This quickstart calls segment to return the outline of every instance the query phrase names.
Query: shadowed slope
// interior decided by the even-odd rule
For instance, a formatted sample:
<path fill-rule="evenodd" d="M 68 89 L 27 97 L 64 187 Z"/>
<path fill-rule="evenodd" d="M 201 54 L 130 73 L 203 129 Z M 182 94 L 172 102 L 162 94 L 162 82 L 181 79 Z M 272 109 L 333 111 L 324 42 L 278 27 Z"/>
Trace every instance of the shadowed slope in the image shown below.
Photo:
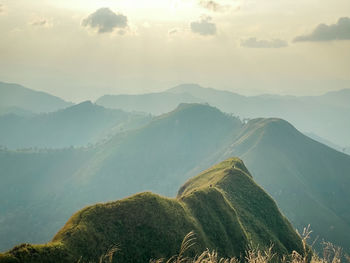
<path fill-rule="evenodd" d="M 350 194 L 349 190 L 350 180 L 350 156 L 336 151 L 305 136 L 287 122 L 279 119 L 256 119 L 249 122 L 235 141 L 223 154 L 222 158 L 234 155 L 240 156 L 247 164 L 254 175 L 254 179 L 271 194 L 291 222 L 299 229 L 310 223 L 313 230 L 320 238 L 330 241 L 347 249 L 350 242 L 350 208 Z"/>
<path fill-rule="evenodd" d="M 81 255 L 84 260 L 96 260 L 112 245 L 118 245 L 120 250 L 115 257 L 115 262 L 146 262 L 152 258 L 168 257 L 177 253 L 182 239 L 189 231 L 194 230 L 197 236 L 197 244 L 191 253 L 198 253 L 206 248 L 217 249 L 222 256 L 241 256 L 250 242 L 263 248 L 274 242 L 276 252 L 281 255 L 296 250 L 301 251 L 301 241 L 289 223 L 279 212 L 274 202 L 260 187 L 256 186 L 241 160 L 232 158 L 215 166 L 189 181 L 180 189 L 178 199 L 165 198 L 151 193 L 141 193 L 119 201 L 88 207 L 76 213 L 58 233 L 51 242 L 45 246 L 20 246 L 0 256 L 0 262 L 75 262 Z"/>

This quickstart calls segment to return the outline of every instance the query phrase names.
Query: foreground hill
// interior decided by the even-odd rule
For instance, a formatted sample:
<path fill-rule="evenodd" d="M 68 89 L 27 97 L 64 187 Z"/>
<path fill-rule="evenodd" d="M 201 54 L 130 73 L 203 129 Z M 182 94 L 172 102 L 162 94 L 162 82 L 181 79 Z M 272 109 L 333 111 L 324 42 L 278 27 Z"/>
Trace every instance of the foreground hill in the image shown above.
<path fill-rule="evenodd" d="M 147 125 L 137 130 L 119 134 L 104 144 L 84 149 L 71 149 L 40 151 L 0 151 L 0 176 L 2 180 L 0 187 L 0 207 L 3 212 L 0 215 L 0 249 L 7 249 L 20 242 L 40 243 L 45 242 L 59 229 L 73 212 L 82 207 L 93 203 L 119 199 L 137 192 L 150 190 L 169 196 L 175 196 L 178 188 L 190 176 L 186 174 L 215 151 L 226 146 L 233 136 L 239 132 L 242 125 L 239 120 L 225 114 L 214 108 L 203 105 L 183 104 L 173 112 L 154 119 Z"/>
<path fill-rule="evenodd" d="M 0 145 L 4 146 L 11 149 L 36 147 L 41 148 L 61 148 L 73 146 L 85 146 L 90 143 L 92 144 L 100 141 L 100 140 L 119 132 L 124 131 L 142 126 L 149 122 L 151 118 L 144 114 L 137 114 L 129 113 L 119 110 L 106 109 L 87 101 L 55 112 L 38 114 L 31 116 L 23 116 L 12 114 L 0 116 Z"/>
<path fill-rule="evenodd" d="M 177 190 L 184 181 L 210 166 L 231 156 L 239 156 L 248 164 L 255 180 L 271 194 L 281 209 L 299 230 L 310 223 L 315 234 L 338 245 L 348 248 L 350 218 L 349 191 L 345 190 L 350 186 L 350 157 L 323 145 L 303 135 L 287 122 L 279 119 L 255 119 L 243 124 L 240 120 L 207 105 L 195 104 L 183 104 L 174 111 L 156 118 L 142 128 L 117 135 L 106 143 L 85 149 L 69 149 L 57 151 L 26 152 L 20 151 L 0 151 L 1 182 L 0 187 L 0 222 L 0 249 L 7 249 L 20 242 L 40 243 L 45 242 L 59 229 L 73 212 L 82 207 L 93 203 L 119 199 L 137 192 L 152 191 L 168 196 L 175 196 Z"/>
<path fill-rule="evenodd" d="M 281 255 L 290 253 L 294 250 L 302 252 L 302 245 L 300 239 L 288 221 L 282 216 L 273 200 L 255 183 L 241 160 L 232 158 L 213 167 L 188 181 L 180 190 L 177 199 L 166 198 L 148 192 L 139 194 L 114 202 L 88 207 L 76 213 L 56 235 L 51 242 L 45 245 L 21 245 L 0 256 L 0 263 L 17 262 L 57 262 L 98 261 L 100 256 L 106 252 L 111 246 L 118 244 L 119 250 L 114 257 L 114 262 L 147 262 L 151 259 L 157 258 L 170 257 L 178 252 L 182 239 L 188 232 L 194 231 L 197 238 L 193 253 L 199 253 L 206 248 L 217 249 L 220 255 L 230 257 L 238 257 L 243 256 L 249 244 L 263 248 L 273 243 L 275 252 Z"/>
<path fill-rule="evenodd" d="M 67 102 L 57 97 L 44 92 L 35 91 L 24 87 L 20 85 L 16 84 L 0 82 L 0 107 L 4 112 L 7 107 L 8 111 L 13 109 L 16 113 L 21 109 L 26 111 L 38 113 L 46 112 L 50 112 L 65 108 L 72 105 L 72 103 Z"/>

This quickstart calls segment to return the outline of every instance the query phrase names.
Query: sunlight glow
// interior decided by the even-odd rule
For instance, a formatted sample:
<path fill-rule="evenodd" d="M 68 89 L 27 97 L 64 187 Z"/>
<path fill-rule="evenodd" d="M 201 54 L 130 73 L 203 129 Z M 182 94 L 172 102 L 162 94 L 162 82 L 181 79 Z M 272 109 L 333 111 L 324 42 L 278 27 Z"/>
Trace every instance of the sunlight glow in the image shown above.
<path fill-rule="evenodd" d="M 197 2 L 194 0 L 154 0 L 150 1 L 140 0 L 132 0 L 134 1 L 122 0 L 117 1 L 107 0 L 100 1 L 92 0 L 79 0 L 73 1 L 63 0 L 58 2 L 50 0 L 50 4 L 56 7 L 71 9 L 87 13 L 92 12 L 101 7 L 108 7 L 117 12 L 124 13 L 128 16 L 138 19 L 142 19 L 170 21 L 174 21 L 193 18 L 204 12 L 198 6 Z"/>

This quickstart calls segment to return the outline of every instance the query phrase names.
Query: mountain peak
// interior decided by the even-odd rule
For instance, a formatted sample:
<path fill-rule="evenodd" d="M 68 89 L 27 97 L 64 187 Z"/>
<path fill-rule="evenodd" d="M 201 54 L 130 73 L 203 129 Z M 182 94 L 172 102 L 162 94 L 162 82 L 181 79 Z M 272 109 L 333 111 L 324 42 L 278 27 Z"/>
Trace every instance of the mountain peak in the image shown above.
<path fill-rule="evenodd" d="M 178 197 L 182 197 L 205 186 L 208 187 L 214 187 L 222 182 L 223 178 L 227 176 L 233 176 L 238 174 L 252 178 L 252 177 L 248 170 L 245 166 L 242 160 L 238 158 L 229 158 L 224 161 L 212 167 L 186 182 L 180 189 L 178 193 Z"/>
<path fill-rule="evenodd" d="M 188 93 L 194 95 L 194 94 L 198 94 L 199 92 L 208 91 L 213 91 L 216 89 L 210 88 L 206 88 L 201 86 L 197 84 L 191 83 L 184 83 L 186 84 L 181 84 L 167 90 L 166 91 L 166 92 L 175 93 L 175 94 L 180 93 Z"/>

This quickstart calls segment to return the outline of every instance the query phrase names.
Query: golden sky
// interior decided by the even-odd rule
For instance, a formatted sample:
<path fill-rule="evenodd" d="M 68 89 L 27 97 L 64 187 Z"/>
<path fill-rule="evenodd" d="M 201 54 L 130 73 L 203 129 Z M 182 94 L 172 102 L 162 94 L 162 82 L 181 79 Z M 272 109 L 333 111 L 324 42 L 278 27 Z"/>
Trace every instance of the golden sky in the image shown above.
<path fill-rule="evenodd" d="M 157 0 L 106 0 L 102 1 L 84 0 L 0 0 L 0 81 L 15 82 L 37 90 L 43 90 L 73 101 L 96 98 L 107 93 L 133 93 L 159 91 L 183 83 L 193 83 L 248 94 L 270 93 L 303 95 L 308 94 L 320 94 L 327 91 L 350 87 L 350 0 Z"/>

